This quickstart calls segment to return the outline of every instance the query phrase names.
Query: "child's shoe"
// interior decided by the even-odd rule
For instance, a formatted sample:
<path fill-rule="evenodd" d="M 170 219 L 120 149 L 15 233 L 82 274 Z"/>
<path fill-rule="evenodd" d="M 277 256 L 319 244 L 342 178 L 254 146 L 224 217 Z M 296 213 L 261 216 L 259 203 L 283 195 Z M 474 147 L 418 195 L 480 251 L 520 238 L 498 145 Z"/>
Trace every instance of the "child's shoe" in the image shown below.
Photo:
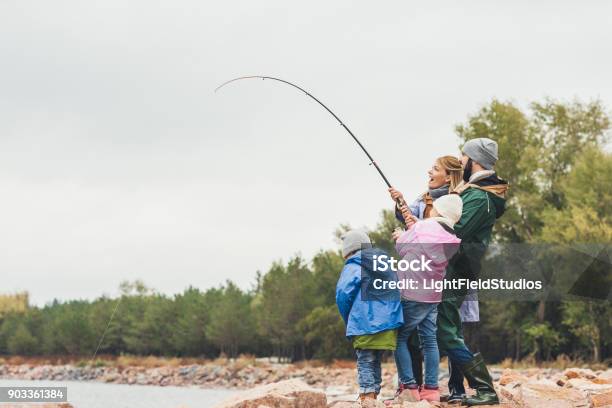
<path fill-rule="evenodd" d="M 365 408 L 387 408 L 384 403 L 378 400 L 370 399 L 366 399 L 368 400 L 360 401 L 357 405 L 353 405 L 354 407 Z"/>
<path fill-rule="evenodd" d="M 359 394 L 359 401 L 358 406 L 362 408 L 374 408 L 385 407 L 385 405 L 379 401 L 377 401 L 377 398 L 378 394 L 373 392 L 371 393 Z"/>
<path fill-rule="evenodd" d="M 440 395 L 438 387 L 432 388 L 434 387 L 423 386 L 419 391 L 420 399 L 423 400 L 433 402 L 440 402 Z"/>
<path fill-rule="evenodd" d="M 418 386 L 417 384 L 404 384 L 400 383 L 399 387 L 396 393 L 395 402 L 403 403 L 404 402 L 416 402 L 420 400 L 420 396 Z"/>
<path fill-rule="evenodd" d="M 373 392 L 369 392 L 371 393 L 365 393 L 359 394 L 359 401 L 372 400 L 376 400 L 377 398 L 377 393 Z"/>

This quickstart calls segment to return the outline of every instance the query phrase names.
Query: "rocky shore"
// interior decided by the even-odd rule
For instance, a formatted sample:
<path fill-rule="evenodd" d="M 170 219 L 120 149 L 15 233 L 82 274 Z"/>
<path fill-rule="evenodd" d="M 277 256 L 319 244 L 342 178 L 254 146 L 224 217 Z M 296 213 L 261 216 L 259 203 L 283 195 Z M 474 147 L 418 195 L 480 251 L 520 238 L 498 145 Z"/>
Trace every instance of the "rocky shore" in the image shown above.
<path fill-rule="evenodd" d="M 249 395 L 262 401 L 272 401 L 286 389 L 293 396 L 283 397 L 283 405 L 268 405 L 294 407 L 290 402 L 298 395 L 306 396 L 322 407 L 348 408 L 353 407 L 357 389 L 355 382 L 355 369 L 349 363 L 344 366 L 306 366 L 257 362 L 252 364 L 236 361 L 222 365 L 211 363 L 155 367 L 115 365 L 111 366 L 10 364 L 0 364 L 0 379 L 71 381 L 94 381 L 118 384 L 132 384 L 162 386 L 195 386 L 207 388 L 249 389 L 243 394 L 238 394 L 239 403 L 228 402 L 224 407 L 240 408 L 261 406 L 248 403 Z M 499 393 L 505 405 L 513 407 L 540 407 L 563 408 L 612 407 L 612 370 L 594 370 L 583 368 L 572 368 L 564 370 L 539 368 L 521 369 L 504 369 L 492 367 L 492 374 Z M 381 398 L 392 398 L 395 385 L 395 370 L 392 364 L 385 364 L 383 371 L 384 388 Z M 440 386 L 444 389 L 447 375 L 442 371 Z M 404 408 L 412 406 L 404 404 L 393 408 Z M 424 408 L 430 405 L 422 403 L 418 407 Z"/>
<path fill-rule="evenodd" d="M 289 364 L 261 363 L 246 365 L 240 362 L 217 365 L 212 362 L 208 364 L 196 364 L 176 366 L 147 367 L 141 366 L 81 366 L 69 364 L 55 365 L 20 364 L 16 365 L 6 364 L 0 365 L 0 379 L 7 379 L 69 381 L 94 381 L 118 384 L 130 384 L 164 386 L 197 386 L 207 388 L 235 388 L 242 389 L 289 379 L 298 378 L 310 385 L 319 388 L 350 386 L 354 385 L 355 373 L 353 368 L 338 368 L 306 366 L 302 367 Z M 392 381 L 393 372 L 385 370 L 386 381 Z"/>

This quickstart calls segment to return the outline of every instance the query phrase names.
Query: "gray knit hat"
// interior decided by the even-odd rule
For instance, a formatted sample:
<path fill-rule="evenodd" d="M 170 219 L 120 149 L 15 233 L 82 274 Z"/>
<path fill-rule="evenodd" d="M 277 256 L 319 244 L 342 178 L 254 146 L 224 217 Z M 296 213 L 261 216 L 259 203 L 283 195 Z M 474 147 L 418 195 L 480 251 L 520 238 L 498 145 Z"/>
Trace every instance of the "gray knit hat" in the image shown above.
<path fill-rule="evenodd" d="M 342 256 L 346 258 L 350 253 L 367 247 L 367 248 L 371 247 L 371 242 L 368 236 L 364 231 L 358 230 L 351 230 L 342 235 Z"/>
<path fill-rule="evenodd" d="M 498 159 L 498 144 L 494 140 L 487 138 L 477 138 L 466 141 L 461 151 L 474 161 L 476 161 L 486 169 L 492 169 Z"/>

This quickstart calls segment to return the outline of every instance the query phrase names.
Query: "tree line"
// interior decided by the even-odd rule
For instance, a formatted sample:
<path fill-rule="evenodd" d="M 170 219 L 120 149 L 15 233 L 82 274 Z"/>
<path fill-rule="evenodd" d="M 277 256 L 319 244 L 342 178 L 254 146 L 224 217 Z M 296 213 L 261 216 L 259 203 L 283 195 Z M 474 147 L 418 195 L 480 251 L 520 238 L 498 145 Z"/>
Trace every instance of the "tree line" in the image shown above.
<path fill-rule="evenodd" d="M 0 355 L 90 355 L 99 347 L 98 353 L 116 355 L 124 353 L 141 355 L 217 357 L 220 353 L 230 356 L 246 353 L 262 356 L 279 356 L 290 361 L 314 358 L 327 360 L 352 357 L 352 348 L 344 336 L 344 326 L 335 306 L 335 284 L 344 263 L 338 249 L 321 250 L 309 261 L 299 256 L 273 263 L 267 272 L 257 274 L 253 288 L 243 291 L 231 281 L 205 291 L 191 287 L 173 296 L 157 293 L 140 282 L 122 283 L 120 298 L 101 297 L 94 300 L 55 301 L 42 307 L 28 307 L 23 295 L 14 302 L 0 299 Z M 460 142 L 476 137 L 491 137 L 499 143 L 500 159 L 495 169 L 511 184 L 506 214 L 497 222 L 494 232 L 496 242 L 537 243 L 611 243 L 612 155 L 608 152 L 610 117 L 599 101 L 563 103 L 550 100 L 533 103 L 524 111 L 512 103 L 493 100 L 455 128 Z M 478 335 L 488 340 L 479 346 L 489 361 L 530 358 L 537 361 L 554 359 L 561 355 L 591 361 L 604 361 L 612 358 L 612 309 L 608 300 L 552 301 L 515 302 L 482 301 Z M 392 250 L 391 232 L 398 225 L 391 211 L 383 209 L 379 224 L 370 231 L 373 241 L 382 248 Z M 336 236 L 349 227 L 341 225 Z M 104 331 L 104 340 L 98 344 Z"/>

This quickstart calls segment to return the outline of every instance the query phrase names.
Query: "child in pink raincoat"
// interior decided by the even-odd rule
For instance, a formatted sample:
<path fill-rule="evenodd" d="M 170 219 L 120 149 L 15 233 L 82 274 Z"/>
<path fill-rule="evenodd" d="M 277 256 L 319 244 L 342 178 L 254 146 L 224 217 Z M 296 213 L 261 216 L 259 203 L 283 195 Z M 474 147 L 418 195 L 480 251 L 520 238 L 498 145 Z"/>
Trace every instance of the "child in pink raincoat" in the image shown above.
<path fill-rule="evenodd" d="M 439 354 L 436 337 L 437 304 L 442 300 L 442 291 L 440 287 L 443 283 L 448 262 L 459 247 L 460 239 L 454 234 L 453 226 L 460 219 L 462 212 L 462 200 L 457 194 L 449 194 L 434 201 L 432 210 L 429 218 L 410 223 L 407 231 L 395 231 L 394 236 L 397 251 L 404 261 L 418 261 L 415 265 L 420 265 L 419 270 L 397 270 L 398 281 L 413 282 L 411 286 L 406 284 L 404 289 L 400 289 L 405 324 L 399 328 L 395 356 L 399 379 L 398 400 L 418 400 L 439 401 L 438 379 Z M 414 331 L 417 330 L 423 351 L 425 363 L 424 386 L 419 390 L 412 368 L 412 363 L 407 340 Z"/>

